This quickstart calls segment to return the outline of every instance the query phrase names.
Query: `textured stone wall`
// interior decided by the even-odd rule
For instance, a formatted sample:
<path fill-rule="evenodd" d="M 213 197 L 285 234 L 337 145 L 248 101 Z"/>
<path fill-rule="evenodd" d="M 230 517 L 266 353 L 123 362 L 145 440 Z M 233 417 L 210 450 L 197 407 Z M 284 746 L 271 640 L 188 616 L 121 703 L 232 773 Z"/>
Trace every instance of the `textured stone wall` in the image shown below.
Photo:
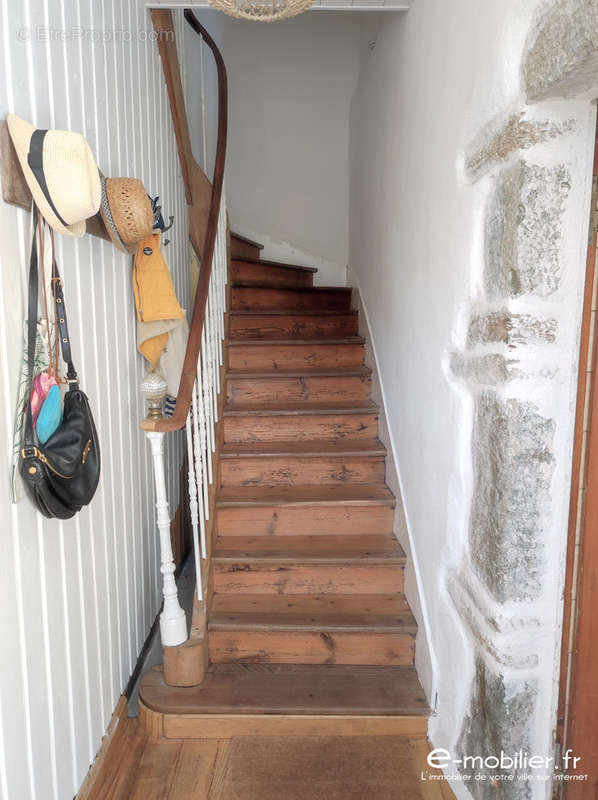
<path fill-rule="evenodd" d="M 472 489 L 466 561 L 447 583 L 450 596 L 475 646 L 475 675 L 456 748 L 461 758 L 533 749 L 534 727 L 540 723 L 542 672 L 550 666 L 542 655 L 543 647 L 554 632 L 554 617 L 544 613 L 541 605 L 546 584 L 553 585 L 550 534 L 552 507 L 551 489 L 556 461 L 568 457 L 555 451 L 555 431 L 559 408 L 557 386 L 563 363 L 560 314 L 554 312 L 553 297 L 560 292 L 566 268 L 563 246 L 572 178 L 566 163 L 542 164 L 531 155 L 521 158 L 527 144 L 489 166 L 489 190 L 484 218 L 482 296 L 469 312 L 463 349 L 451 354 L 450 367 L 454 378 L 473 396 L 471 441 Z M 487 782 L 472 781 L 466 785 L 474 798 L 537 798 L 540 785 L 527 780 L 516 770 L 498 770 L 504 779 L 492 785 L 490 770 Z M 554 394 L 554 402 L 539 406 L 535 398 Z M 564 137 L 575 128 L 572 122 L 559 130 Z M 537 362 L 551 364 L 551 369 L 537 371 Z M 463 771 L 471 776 L 484 770 L 472 767 Z M 558 129 L 547 120 L 542 129 Z M 515 310 L 523 303 L 526 311 Z"/>
<path fill-rule="evenodd" d="M 475 677 L 469 706 L 458 745 L 458 750 L 461 757 L 467 756 L 472 759 L 486 759 L 489 753 L 517 753 L 521 750 L 529 752 L 531 745 L 528 728 L 526 721 L 533 716 L 534 706 L 537 701 L 537 687 L 534 681 L 513 681 L 489 669 L 483 660 L 479 659 L 476 664 Z M 475 775 L 483 771 L 478 766 L 481 761 L 467 761 L 463 773 L 471 778 L 469 784 L 473 798 L 480 800 L 490 797 L 502 800 L 527 800 L 532 797 L 531 787 L 525 779 L 525 770 L 520 767 L 497 769 L 488 774 L 488 783 L 475 781 Z"/>
<path fill-rule="evenodd" d="M 558 0 L 546 5 L 546 11 L 540 17 L 535 28 L 531 32 L 531 43 L 523 61 L 523 72 L 526 95 L 531 102 L 543 99 L 586 96 L 591 99 L 595 99 L 598 69 L 598 3 L 594 0 Z"/>
<path fill-rule="evenodd" d="M 552 295 L 559 287 L 560 279 L 559 247 L 562 237 L 561 233 L 563 208 L 571 186 L 570 179 L 566 166 L 544 167 L 519 160 L 500 171 L 488 211 L 486 230 L 485 288 L 489 299 L 501 299 L 529 293 L 544 296 Z"/>
<path fill-rule="evenodd" d="M 588 123 L 589 103 L 553 104 L 544 101 L 573 95 L 598 96 L 598 1 L 557 0 L 543 5 L 529 33 L 522 65 L 523 90 L 531 101 L 543 101 L 498 117 L 473 137 L 463 165 L 470 182 L 487 188 L 484 214 L 480 218 L 482 247 L 479 289 L 465 313 L 463 345 L 449 354 L 448 367 L 459 388 L 471 397 L 471 500 L 465 559 L 447 578 L 447 591 L 474 649 L 473 680 L 455 745 L 460 758 L 523 750 L 550 756 L 554 721 L 554 681 L 559 659 L 559 614 L 567 532 L 565 515 L 571 454 L 570 440 L 583 281 L 583 232 L 572 242 L 573 220 L 584 212 L 588 189 L 591 141 L 579 135 Z M 480 800 L 548 797 L 549 785 L 509 769 L 496 771 L 503 780 L 465 782 L 461 790 Z M 586 162 L 586 174 L 579 171 L 580 160 Z M 463 770 L 472 777 L 478 767 Z"/>
<path fill-rule="evenodd" d="M 470 555 L 474 572 L 498 603 L 536 600 L 541 594 L 543 568 L 546 556 L 543 541 L 543 524 L 550 501 L 550 484 L 554 459 L 552 448 L 554 422 L 543 417 L 532 403 L 511 398 L 503 399 L 493 392 L 484 392 L 476 398 L 472 446 L 474 485 L 469 536 Z"/>

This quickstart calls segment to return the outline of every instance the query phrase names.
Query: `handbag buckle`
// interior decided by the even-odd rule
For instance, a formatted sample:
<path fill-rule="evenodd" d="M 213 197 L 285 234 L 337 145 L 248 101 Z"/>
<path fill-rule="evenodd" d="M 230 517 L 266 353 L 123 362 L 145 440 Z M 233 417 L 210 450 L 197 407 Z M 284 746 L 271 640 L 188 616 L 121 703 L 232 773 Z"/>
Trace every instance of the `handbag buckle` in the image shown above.
<path fill-rule="evenodd" d="M 38 451 L 35 446 L 31 446 L 27 447 L 23 447 L 21 450 L 21 456 L 24 458 L 37 457 Z"/>

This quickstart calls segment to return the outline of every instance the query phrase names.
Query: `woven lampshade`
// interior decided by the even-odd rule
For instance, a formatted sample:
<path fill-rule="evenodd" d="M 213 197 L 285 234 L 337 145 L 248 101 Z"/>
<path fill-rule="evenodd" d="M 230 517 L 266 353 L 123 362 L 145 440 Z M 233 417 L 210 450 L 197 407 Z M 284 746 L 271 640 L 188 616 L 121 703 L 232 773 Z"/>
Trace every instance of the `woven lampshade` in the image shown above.
<path fill-rule="evenodd" d="M 298 15 L 311 7 L 313 0 L 209 0 L 210 5 L 233 17 L 244 19 L 268 22 L 286 19 Z"/>

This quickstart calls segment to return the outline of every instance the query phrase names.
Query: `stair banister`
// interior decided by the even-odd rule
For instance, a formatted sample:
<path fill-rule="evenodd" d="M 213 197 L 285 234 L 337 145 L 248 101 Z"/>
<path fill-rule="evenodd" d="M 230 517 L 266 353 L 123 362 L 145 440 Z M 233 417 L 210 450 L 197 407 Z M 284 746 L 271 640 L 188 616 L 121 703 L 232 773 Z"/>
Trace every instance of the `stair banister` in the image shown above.
<path fill-rule="evenodd" d="M 227 134 L 227 77 L 223 58 L 213 39 L 190 10 L 185 10 L 184 15 L 186 20 L 212 51 L 217 67 L 218 89 L 218 127 L 216 153 L 207 222 L 204 238 L 200 238 L 205 226 L 197 224 L 196 218 L 205 211 L 204 187 L 201 180 L 195 177 L 199 173 L 204 174 L 192 155 L 187 123 L 181 121 L 180 105 L 185 106 L 181 89 L 180 96 L 171 89 L 169 74 L 172 81 L 177 80 L 171 71 L 179 69 L 174 38 L 164 35 L 158 37 L 158 44 L 167 79 L 171 108 L 175 102 L 178 111 L 173 116 L 187 199 L 189 210 L 190 238 L 197 253 L 202 255 L 200 273 L 196 291 L 190 326 L 190 330 L 174 413 L 171 418 L 156 420 L 143 420 L 142 429 L 164 432 L 184 429 L 190 408 L 208 301 L 219 222 L 223 189 Z M 172 29 L 171 12 L 153 9 L 152 18 L 157 32 L 168 33 L 168 18 Z M 179 128 L 184 127 L 187 131 L 186 135 L 177 130 L 177 123 Z"/>
<path fill-rule="evenodd" d="M 164 603 L 160 621 L 166 677 L 169 682 L 169 664 L 176 663 L 177 669 L 170 668 L 171 681 L 180 685 L 198 683 L 202 677 L 200 665 L 206 660 L 192 654 L 193 646 L 201 642 L 201 632 L 194 623 L 196 642 L 188 641 L 186 617 L 179 604 L 174 576 L 175 569 L 170 539 L 170 523 L 164 469 L 164 435 L 185 428 L 187 446 L 189 503 L 197 581 L 197 603 L 206 605 L 206 561 L 210 552 L 210 518 L 216 469 L 213 459 L 217 446 L 225 315 L 227 311 L 228 251 L 228 229 L 223 188 L 227 131 L 227 76 L 222 56 L 213 39 L 190 10 L 185 10 L 184 18 L 212 53 L 216 63 L 218 86 L 218 130 L 214 170 L 211 183 L 193 156 L 171 11 L 154 8 L 152 17 L 167 86 L 188 209 L 189 237 L 196 253 L 201 255 L 201 265 L 191 317 L 188 339 L 174 412 L 170 418 L 146 418 L 140 423 L 151 445 L 156 489 L 157 524 L 160 537 Z M 200 79 L 201 105 L 205 109 L 204 82 Z M 166 656 L 169 649 L 176 650 L 176 655 Z M 187 650 L 178 649 L 187 642 Z"/>

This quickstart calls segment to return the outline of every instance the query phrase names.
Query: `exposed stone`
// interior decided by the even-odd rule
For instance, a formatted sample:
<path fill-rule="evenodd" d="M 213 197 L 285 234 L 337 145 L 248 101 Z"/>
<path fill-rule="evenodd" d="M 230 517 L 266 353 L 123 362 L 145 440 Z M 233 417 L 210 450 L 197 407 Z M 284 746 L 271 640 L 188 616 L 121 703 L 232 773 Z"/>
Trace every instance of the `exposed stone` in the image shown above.
<path fill-rule="evenodd" d="M 464 760 L 460 773 L 472 777 L 467 783 L 468 788 L 475 800 L 525 800 L 533 795 L 531 783 L 523 777 L 529 771 L 518 768 L 489 768 L 481 766 L 482 762 L 492 756 L 500 758 L 501 750 L 508 756 L 530 749 L 528 731 L 533 715 L 537 693 L 537 686 L 533 680 L 508 679 L 502 674 L 494 672 L 479 658 L 476 663 L 476 673 L 468 713 L 464 719 L 461 733 L 457 746 L 457 757 Z M 487 780 L 475 780 L 474 775 L 485 775 Z M 504 776 L 503 780 L 491 780 L 496 776 Z"/>
<path fill-rule="evenodd" d="M 481 356 L 468 357 L 458 353 L 452 353 L 450 360 L 450 369 L 455 377 L 480 385 L 493 386 L 507 381 L 517 376 L 517 371 L 512 368 L 512 364 L 517 363 L 513 360 L 507 360 L 502 355 L 493 353 Z"/>
<path fill-rule="evenodd" d="M 473 153 L 466 159 L 466 170 L 472 179 L 478 179 L 496 165 L 507 160 L 511 154 L 519 150 L 526 149 L 543 142 L 547 141 L 572 130 L 574 126 L 574 120 L 570 120 L 560 123 L 524 119 L 524 111 L 509 117 L 503 124 L 499 125 L 494 121 L 484 128 L 470 148 Z"/>
<path fill-rule="evenodd" d="M 475 606 L 484 619 L 486 627 L 495 635 L 511 635 L 523 633 L 527 634 L 540 628 L 542 624 L 536 613 L 526 604 L 522 604 L 516 609 L 499 604 L 486 592 L 468 568 L 458 570 L 449 570 L 447 574 L 447 585 L 452 597 L 457 593 L 463 597 L 463 603 Z"/>
<path fill-rule="evenodd" d="M 502 400 L 495 392 L 487 391 L 477 397 L 472 438 L 474 482 L 469 535 L 471 559 L 474 572 L 498 602 L 529 600 L 537 599 L 541 592 L 541 576 L 544 556 L 543 539 L 543 524 L 550 505 L 549 491 L 554 459 L 551 448 L 554 431 L 554 422 L 541 416 L 534 404 L 513 399 Z"/>
<path fill-rule="evenodd" d="M 467 337 L 467 347 L 473 347 L 479 344 L 503 343 L 512 348 L 521 345 L 551 343 L 555 342 L 558 325 L 556 318 L 542 318 L 529 314 L 515 314 L 506 309 L 502 309 L 498 311 L 473 315 L 470 321 Z"/>
<path fill-rule="evenodd" d="M 545 297 L 558 290 L 560 280 L 559 243 L 562 235 L 562 218 L 565 202 L 571 187 L 570 175 L 564 165 L 547 168 L 520 161 L 513 166 L 503 169 L 488 209 L 486 228 L 486 259 L 485 282 L 488 296 L 493 299 L 530 293 Z"/>
<path fill-rule="evenodd" d="M 541 15 L 534 29 L 523 63 L 523 76 L 527 99 L 534 101 L 549 98 L 562 98 L 587 94 L 593 96 L 598 86 L 598 3 L 594 0 L 556 0 Z"/>
<path fill-rule="evenodd" d="M 497 664 L 514 669 L 531 669 L 537 667 L 539 662 L 539 655 L 533 644 L 537 639 L 529 634 L 536 633 L 541 624 L 537 617 L 497 613 L 489 608 L 480 589 L 474 591 L 469 581 L 461 573 L 449 575 L 447 579 L 447 590 L 455 608 L 476 642 L 479 649 L 485 651 Z"/>

